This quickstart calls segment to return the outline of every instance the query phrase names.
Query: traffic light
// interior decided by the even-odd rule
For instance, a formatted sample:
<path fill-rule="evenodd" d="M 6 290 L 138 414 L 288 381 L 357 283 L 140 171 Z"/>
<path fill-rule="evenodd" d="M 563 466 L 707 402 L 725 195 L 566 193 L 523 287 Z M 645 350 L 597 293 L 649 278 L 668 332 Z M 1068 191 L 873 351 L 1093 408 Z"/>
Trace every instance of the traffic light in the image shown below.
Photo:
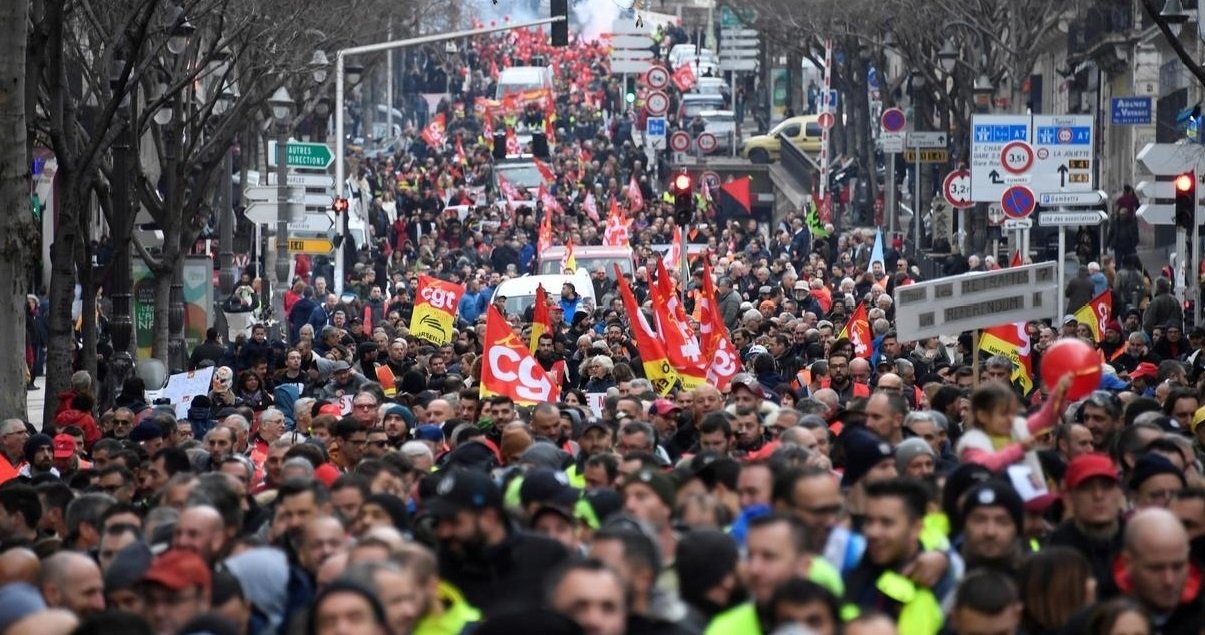
<path fill-rule="evenodd" d="M 551 16 L 554 18 L 561 17 L 565 19 L 551 23 L 550 29 L 551 31 L 551 44 L 555 47 L 565 47 L 569 45 L 568 36 L 568 0 L 550 0 Z"/>
<path fill-rule="evenodd" d="M 674 202 L 674 216 L 676 224 L 680 226 L 686 226 L 692 222 L 694 209 L 693 200 L 693 180 L 689 173 L 683 172 L 674 177 L 671 184 L 671 190 Z"/>
<path fill-rule="evenodd" d="M 346 214 L 349 208 L 349 202 L 347 198 L 336 198 L 333 202 L 332 209 L 337 214 Z"/>
<path fill-rule="evenodd" d="M 1173 182 L 1175 193 L 1175 223 L 1177 227 L 1192 231 L 1196 224 L 1196 179 L 1195 172 L 1190 171 L 1176 176 Z"/>

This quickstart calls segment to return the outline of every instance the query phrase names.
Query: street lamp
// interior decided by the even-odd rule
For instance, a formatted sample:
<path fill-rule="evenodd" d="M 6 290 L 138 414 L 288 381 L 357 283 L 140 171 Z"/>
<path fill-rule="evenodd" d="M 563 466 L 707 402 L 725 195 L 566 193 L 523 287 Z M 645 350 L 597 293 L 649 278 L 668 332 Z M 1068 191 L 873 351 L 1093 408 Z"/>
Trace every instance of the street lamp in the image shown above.
<path fill-rule="evenodd" d="M 942 70 L 947 74 L 952 73 L 957 61 L 958 54 L 954 47 L 952 40 L 946 39 L 938 53 L 939 64 Z"/>
<path fill-rule="evenodd" d="M 990 110 L 994 88 L 989 77 L 985 73 L 981 73 L 975 78 L 972 91 L 975 105 L 982 110 Z"/>
<path fill-rule="evenodd" d="M 1180 0 L 1166 0 L 1159 16 L 1167 23 L 1169 31 L 1178 38 L 1182 30 L 1183 26 L 1188 21 L 1188 14 L 1184 9 Z"/>
<path fill-rule="evenodd" d="M 188 45 L 190 39 L 196 29 L 183 14 L 182 9 L 180 15 L 174 22 L 168 32 L 167 49 L 174 55 L 178 55 L 184 52 Z"/>
<path fill-rule="evenodd" d="M 315 83 L 322 84 L 326 79 L 328 75 L 328 71 L 329 61 L 324 51 L 320 49 L 314 51 L 311 62 L 312 76 Z"/>
<path fill-rule="evenodd" d="M 113 211 L 109 234 L 113 244 L 113 253 L 110 277 L 106 291 L 112 301 L 112 318 L 109 329 L 113 354 L 112 364 L 106 378 L 105 404 L 110 404 L 133 367 L 133 358 L 130 352 L 133 335 L 132 308 L 131 237 L 134 218 L 131 212 L 130 177 L 131 138 L 128 113 L 129 98 L 128 93 L 116 113 L 115 122 L 120 129 L 112 146 L 113 177 L 112 190 Z M 121 78 L 126 62 L 115 55 L 111 65 L 110 85 L 114 94 L 124 89 Z"/>
<path fill-rule="evenodd" d="M 347 81 L 350 85 L 356 85 L 360 83 L 362 76 L 364 67 L 362 65 L 353 63 L 347 63 L 345 66 L 345 74 Z"/>
<path fill-rule="evenodd" d="M 287 161 L 288 134 L 295 103 L 286 89 L 282 84 L 268 101 L 272 111 L 277 130 L 277 149 L 276 153 L 277 189 L 276 257 L 271 288 L 272 309 L 281 332 L 281 341 L 288 341 L 288 332 L 284 307 L 283 284 L 287 280 L 290 269 L 290 261 L 288 241 L 288 225 L 290 218 L 290 209 Z"/>

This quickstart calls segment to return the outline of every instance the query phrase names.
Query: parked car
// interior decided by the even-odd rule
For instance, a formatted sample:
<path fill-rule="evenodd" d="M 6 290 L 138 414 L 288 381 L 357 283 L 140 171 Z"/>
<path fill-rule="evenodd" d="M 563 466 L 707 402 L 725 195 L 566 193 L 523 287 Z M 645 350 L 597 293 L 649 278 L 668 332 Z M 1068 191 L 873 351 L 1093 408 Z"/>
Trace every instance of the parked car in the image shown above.
<path fill-rule="evenodd" d="M 822 131 L 816 115 L 805 115 L 788 118 L 778 124 L 766 134 L 751 137 L 742 144 L 741 156 L 755 163 L 770 163 L 780 159 L 781 137 L 790 138 L 803 152 L 818 153 L 820 149 Z"/>
<path fill-rule="evenodd" d="M 734 112 L 730 110 L 703 110 L 699 114 L 706 124 L 706 132 L 713 134 L 717 141 L 717 151 L 728 152 L 735 142 L 736 125 Z"/>

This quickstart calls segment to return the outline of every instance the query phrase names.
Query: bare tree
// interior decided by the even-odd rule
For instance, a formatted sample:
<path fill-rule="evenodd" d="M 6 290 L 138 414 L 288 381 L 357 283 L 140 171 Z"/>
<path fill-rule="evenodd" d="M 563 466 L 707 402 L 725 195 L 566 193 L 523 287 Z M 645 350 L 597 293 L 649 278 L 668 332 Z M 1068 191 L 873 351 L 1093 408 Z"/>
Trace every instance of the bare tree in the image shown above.
<path fill-rule="evenodd" d="M 25 306 L 31 245 L 36 244 L 36 233 L 29 205 L 31 158 L 26 134 L 25 53 L 27 38 L 29 3 L 25 0 L 10 0 L 0 4 L 0 139 L 5 140 L 0 146 L 0 201 L 5 201 L 6 213 L 0 215 L 0 280 L 4 280 L 0 306 L 0 320 L 8 326 L 0 331 L 0 385 L 7 387 L 0 394 L 0 418 L 25 417 L 25 391 L 18 389 L 25 384 Z"/>

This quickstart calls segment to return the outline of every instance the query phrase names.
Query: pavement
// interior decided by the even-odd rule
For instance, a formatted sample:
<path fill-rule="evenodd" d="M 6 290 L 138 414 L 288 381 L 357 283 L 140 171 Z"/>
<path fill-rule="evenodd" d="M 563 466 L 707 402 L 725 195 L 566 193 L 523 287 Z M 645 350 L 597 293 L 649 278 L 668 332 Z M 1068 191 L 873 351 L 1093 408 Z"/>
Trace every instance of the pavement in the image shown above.
<path fill-rule="evenodd" d="M 27 420 L 34 424 L 35 427 L 40 430 L 42 426 L 42 420 L 45 404 L 45 378 L 39 378 L 34 382 L 38 387 L 34 390 L 30 390 L 26 392 L 27 402 Z"/>

